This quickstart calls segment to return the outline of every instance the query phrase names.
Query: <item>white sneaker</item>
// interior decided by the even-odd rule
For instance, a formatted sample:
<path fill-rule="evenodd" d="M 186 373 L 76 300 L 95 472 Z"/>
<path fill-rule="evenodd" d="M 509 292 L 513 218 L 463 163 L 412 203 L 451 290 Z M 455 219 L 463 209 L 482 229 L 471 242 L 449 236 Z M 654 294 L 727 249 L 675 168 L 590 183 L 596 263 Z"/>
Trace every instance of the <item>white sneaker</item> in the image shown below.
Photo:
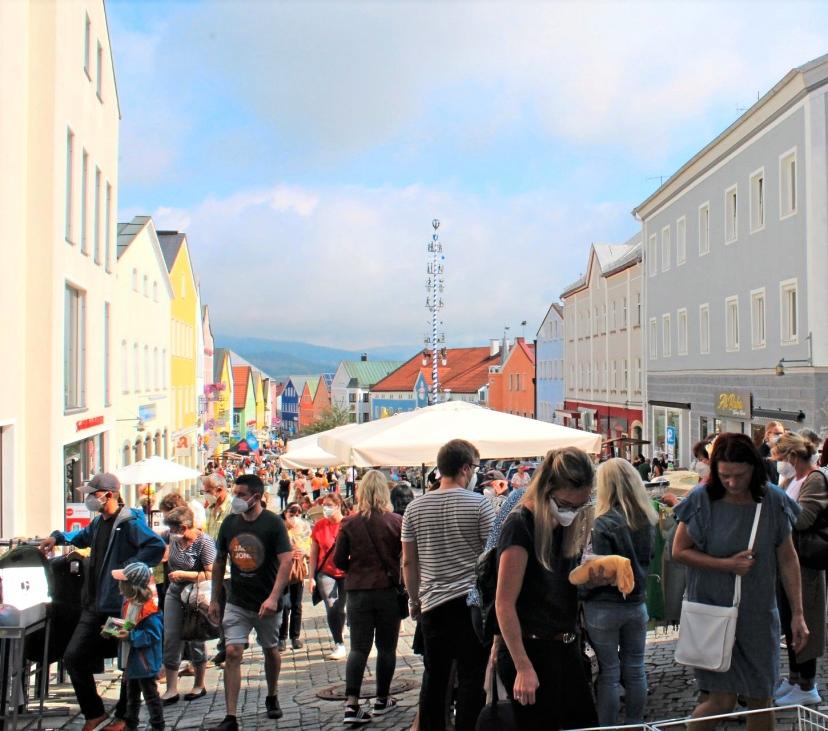
<path fill-rule="evenodd" d="M 328 659 L 333 660 L 340 660 L 346 658 L 347 654 L 346 648 L 344 644 L 337 644 L 334 650 L 328 657 Z"/>
<path fill-rule="evenodd" d="M 778 699 L 788 694 L 796 686 L 790 682 L 788 678 L 781 678 L 779 683 L 775 689 L 773 693 L 774 700 Z"/>
<path fill-rule="evenodd" d="M 814 705 L 819 704 L 822 700 L 815 685 L 811 690 L 804 690 L 796 684 L 788 693 L 774 700 L 776 706 L 805 705 Z"/>

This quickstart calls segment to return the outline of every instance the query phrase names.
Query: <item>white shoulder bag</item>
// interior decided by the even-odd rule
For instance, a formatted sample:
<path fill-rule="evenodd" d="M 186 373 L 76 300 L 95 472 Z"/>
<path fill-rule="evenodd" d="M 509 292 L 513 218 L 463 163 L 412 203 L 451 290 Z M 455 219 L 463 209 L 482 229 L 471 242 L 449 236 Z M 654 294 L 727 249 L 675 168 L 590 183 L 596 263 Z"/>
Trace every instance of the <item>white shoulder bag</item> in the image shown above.
<path fill-rule="evenodd" d="M 725 672 L 730 669 L 732 652 L 735 638 L 741 592 L 741 577 L 736 574 L 735 581 L 733 605 L 724 607 L 683 600 L 680 619 L 679 636 L 675 652 L 675 659 L 678 663 L 700 669 L 716 672 Z M 757 503 L 749 541 L 748 550 L 752 550 L 760 518 L 762 503 Z"/>

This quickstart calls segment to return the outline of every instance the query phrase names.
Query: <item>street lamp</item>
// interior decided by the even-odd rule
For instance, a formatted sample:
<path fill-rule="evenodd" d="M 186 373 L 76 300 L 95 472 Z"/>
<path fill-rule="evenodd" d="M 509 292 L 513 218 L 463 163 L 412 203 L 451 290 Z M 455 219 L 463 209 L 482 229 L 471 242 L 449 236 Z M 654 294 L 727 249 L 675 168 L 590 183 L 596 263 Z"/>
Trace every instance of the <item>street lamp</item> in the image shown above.
<path fill-rule="evenodd" d="M 810 332 L 806 339 L 809 346 L 809 354 L 808 358 L 800 359 L 792 359 L 780 358 L 775 368 L 775 375 L 780 377 L 785 375 L 784 363 L 790 363 L 788 364 L 796 363 L 806 364 L 808 366 L 813 366 L 812 341 L 812 335 Z"/>

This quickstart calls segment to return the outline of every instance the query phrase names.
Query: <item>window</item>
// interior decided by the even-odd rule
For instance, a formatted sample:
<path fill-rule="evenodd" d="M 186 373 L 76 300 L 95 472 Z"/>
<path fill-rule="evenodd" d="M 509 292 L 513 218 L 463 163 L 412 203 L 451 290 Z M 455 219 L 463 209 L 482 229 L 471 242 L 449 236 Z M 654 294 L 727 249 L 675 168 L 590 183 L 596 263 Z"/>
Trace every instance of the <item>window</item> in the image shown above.
<path fill-rule="evenodd" d="M 158 390 L 160 387 L 159 352 L 158 348 L 156 346 L 153 350 L 153 390 Z"/>
<path fill-rule="evenodd" d="M 640 291 L 636 295 L 636 313 L 635 326 L 640 327 L 642 323 L 642 297 Z"/>
<path fill-rule="evenodd" d="M 754 172 L 750 179 L 750 227 L 751 233 L 761 230 L 765 224 L 765 198 L 764 167 L 758 171 Z"/>
<path fill-rule="evenodd" d="M 641 392 L 642 386 L 642 362 L 641 358 L 636 358 L 635 365 L 635 389 L 637 392 Z"/>
<path fill-rule="evenodd" d="M 168 372 L 167 370 L 168 366 L 167 357 L 167 353 L 166 349 L 162 349 L 161 362 L 162 388 L 166 389 L 168 384 L 167 378 Z"/>
<path fill-rule="evenodd" d="M 735 242 L 738 236 L 738 220 L 737 197 L 737 186 L 733 186 L 725 192 L 725 244 L 729 244 Z"/>
<path fill-rule="evenodd" d="M 84 407 L 86 401 L 85 378 L 85 293 L 73 287 L 67 283 L 65 287 L 64 338 L 64 409 L 75 409 Z"/>
<path fill-rule="evenodd" d="M 670 357 L 672 353 L 671 340 L 671 314 L 664 314 L 662 317 L 662 353 L 663 357 Z"/>
<path fill-rule="evenodd" d="M 671 237 L 671 230 L 670 226 L 667 226 L 662 229 L 661 235 L 662 267 L 662 271 L 668 271 L 671 266 L 671 252 L 672 248 Z"/>
<path fill-rule="evenodd" d="M 649 262 L 648 268 L 649 276 L 655 276 L 657 273 L 657 260 L 656 256 L 657 242 L 657 238 L 655 234 L 653 234 L 648 238 L 647 258 Z"/>
<path fill-rule="evenodd" d="M 146 344 L 143 349 L 143 364 L 144 370 L 143 377 L 144 389 L 145 391 L 150 390 L 150 370 L 149 349 Z"/>
<path fill-rule="evenodd" d="M 91 22 L 88 14 L 85 15 L 84 38 L 84 44 L 83 51 L 84 55 L 83 60 L 83 69 L 89 79 L 91 80 L 90 64 L 91 62 L 90 56 L 91 50 Z"/>
<path fill-rule="evenodd" d="M 129 393 L 129 371 L 128 348 L 126 340 L 122 340 L 121 347 L 121 369 L 122 393 Z"/>
<path fill-rule="evenodd" d="M 133 267 L 132 274 L 132 287 L 133 291 L 138 292 L 138 276 L 137 269 Z"/>
<path fill-rule="evenodd" d="M 686 308 L 682 308 L 677 311 L 677 355 L 687 355 L 688 351 L 688 318 Z"/>
<path fill-rule="evenodd" d="M 105 228 L 104 235 L 105 257 L 105 268 L 107 272 L 111 272 L 111 228 L 112 206 L 112 186 L 107 182 L 106 187 L 105 210 Z"/>
<path fill-rule="evenodd" d="M 676 221 L 677 252 L 676 260 L 677 266 L 684 264 L 686 261 L 686 217 L 683 216 Z"/>
<path fill-rule="evenodd" d="M 708 254 L 710 250 L 709 241 L 710 243 L 710 226 L 709 203 L 706 203 L 699 207 L 699 236 L 698 240 L 699 250 L 699 255 L 702 256 Z"/>
<path fill-rule="evenodd" d="M 111 327 L 111 306 L 107 301 L 104 305 L 104 356 L 103 369 L 104 391 L 104 406 L 111 406 L 111 390 L 110 386 L 111 378 L 110 374 L 111 370 L 111 365 L 110 361 L 111 357 L 110 349 Z"/>
<path fill-rule="evenodd" d="M 766 344 L 766 311 L 765 288 L 751 291 L 751 344 L 753 349 L 764 348 Z"/>
<path fill-rule="evenodd" d="M 780 219 L 796 214 L 798 202 L 796 172 L 796 148 L 780 156 L 779 184 L 780 186 Z"/>
<path fill-rule="evenodd" d="M 139 347 L 137 343 L 133 343 L 133 390 L 136 392 L 140 391 L 140 364 Z"/>
<path fill-rule="evenodd" d="M 725 305 L 726 343 L 726 351 L 733 352 L 739 350 L 739 317 L 738 296 L 732 296 L 725 299 Z"/>
<path fill-rule="evenodd" d="M 83 149 L 82 156 L 81 185 L 80 196 L 81 194 L 80 224 L 81 252 L 88 255 L 88 239 L 87 235 L 88 221 L 87 198 L 89 157 L 87 152 Z"/>
<path fill-rule="evenodd" d="M 152 290 L 153 301 L 158 303 L 158 283 L 157 281 L 153 281 Z"/>
<path fill-rule="evenodd" d="M 607 308 L 606 304 L 602 304 L 601 310 L 600 333 L 605 335 L 607 331 Z"/>
<path fill-rule="evenodd" d="M 613 360 L 612 362 L 611 375 L 612 378 L 611 383 L 611 389 L 616 392 L 618 385 L 618 376 L 617 361 Z"/>
<path fill-rule="evenodd" d="M 798 313 L 797 282 L 796 278 L 780 282 L 780 313 L 781 321 L 780 325 L 781 333 L 781 341 L 783 345 L 793 344 L 798 342 Z"/>
<path fill-rule="evenodd" d="M 93 234 L 93 258 L 95 263 L 100 265 L 101 261 L 100 240 L 100 227 L 101 223 L 100 210 L 101 184 L 101 173 L 100 169 L 96 167 L 95 172 L 93 214 L 94 218 L 93 223 L 94 227 Z"/>
<path fill-rule="evenodd" d="M 649 359 L 653 360 L 657 359 L 657 339 L 658 335 L 657 330 L 657 323 L 656 318 L 650 318 L 649 323 L 649 335 L 648 339 L 649 345 Z"/>
<path fill-rule="evenodd" d="M 100 42 L 97 43 L 96 64 L 96 93 L 99 100 L 102 101 L 102 84 L 103 50 Z"/>
<path fill-rule="evenodd" d="M 614 300 L 611 304 L 611 318 L 610 327 L 613 332 L 617 329 L 616 302 Z"/>
<path fill-rule="evenodd" d="M 628 301 L 626 295 L 623 299 L 622 312 L 622 320 L 621 325 L 622 329 L 626 329 L 628 324 Z"/>
<path fill-rule="evenodd" d="M 74 196 L 73 184 L 74 148 L 74 135 L 71 129 L 67 129 L 66 166 L 65 195 L 65 238 L 67 242 L 74 243 L 74 220 L 73 216 Z"/>
<path fill-rule="evenodd" d="M 143 277 L 143 285 L 142 290 L 143 296 L 147 297 L 149 296 L 149 292 L 148 275 L 144 274 Z"/>
<path fill-rule="evenodd" d="M 623 368 L 622 387 L 623 391 L 627 391 L 629 386 L 629 377 L 628 360 L 624 359 L 623 362 Z"/>
<path fill-rule="evenodd" d="M 709 308 L 709 304 L 701 304 L 699 310 L 699 331 L 700 353 L 703 354 L 710 354 L 710 329 Z"/>

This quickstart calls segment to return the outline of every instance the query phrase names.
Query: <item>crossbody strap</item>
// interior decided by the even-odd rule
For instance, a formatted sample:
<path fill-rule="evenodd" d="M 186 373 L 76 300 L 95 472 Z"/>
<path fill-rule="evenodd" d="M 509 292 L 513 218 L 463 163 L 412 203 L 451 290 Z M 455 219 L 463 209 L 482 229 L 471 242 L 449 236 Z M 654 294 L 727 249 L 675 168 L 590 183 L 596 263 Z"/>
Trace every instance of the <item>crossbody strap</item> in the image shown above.
<path fill-rule="evenodd" d="M 384 555 L 380 552 L 369 528 L 368 518 L 364 519 L 364 527 L 367 535 L 383 567 L 389 579 L 394 586 L 399 586 L 401 583 L 399 575 L 395 576 L 385 559 Z"/>
<path fill-rule="evenodd" d="M 761 502 L 756 505 L 754 518 L 748 544 L 747 550 L 752 550 L 754 545 L 761 513 L 762 504 Z M 741 591 L 741 577 L 737 573 L 735 581 L 733 606 L 736 607 L 740 605 Z"/>

